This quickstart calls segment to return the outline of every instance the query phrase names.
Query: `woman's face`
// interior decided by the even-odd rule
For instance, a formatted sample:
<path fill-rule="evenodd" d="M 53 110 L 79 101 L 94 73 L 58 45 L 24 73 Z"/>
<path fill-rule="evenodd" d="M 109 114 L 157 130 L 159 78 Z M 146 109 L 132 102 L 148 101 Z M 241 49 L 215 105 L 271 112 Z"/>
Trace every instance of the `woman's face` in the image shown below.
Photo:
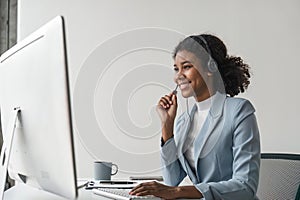
<path fill-rule="evenodd" d="M 178 84 L 181 91 L 182 96 L 186 98 L 189 97 L 194 96 L 197 101 L 202 101 L 210 97 L 209 91 L 207 85 L 205 81 L 208 77 L 207 72 L 205 73 L 201 64 L 200 60 L 192 53 L 188 51 L 184 50 L 177 52 L 176 56 L 174 60 L 174 69 L 175 73 L 174 80 L 176 84 Z"/>

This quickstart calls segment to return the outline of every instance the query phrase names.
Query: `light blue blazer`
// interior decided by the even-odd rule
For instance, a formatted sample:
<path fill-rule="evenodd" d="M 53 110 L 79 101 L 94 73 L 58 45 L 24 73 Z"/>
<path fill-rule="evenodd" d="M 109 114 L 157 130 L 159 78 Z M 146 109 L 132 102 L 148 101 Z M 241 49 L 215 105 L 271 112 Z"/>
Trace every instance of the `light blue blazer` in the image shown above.
<path fill-rule="evenodd" d="M 195 186 L 203 195 L 205 200 L 217 200 L 221 199 L 240 200 L 257 199 L 256 194 L 259 178 L 260 156 L 260 143 L 259 132 L 256 118 L 254 114 L 255 110 L 251 103 L 247 99 L 227 97 L 225 94 L 217 93 L 214 98 L 208 115 L 200 132 L 196 137 L 194 143 L 195 173 L 191 168 L 183 153 L 185 152 L 184 143 L 192 122 L 186 112 L 184 113 L 176 120 L 174 132 L 174 137 L 168 140 L 161 148 L 161 160 L 164 180 L 167 185 L 176 186 L 188 175 Z M 193 116 L 198 106 L 193 106 L 190 116 Z"/>

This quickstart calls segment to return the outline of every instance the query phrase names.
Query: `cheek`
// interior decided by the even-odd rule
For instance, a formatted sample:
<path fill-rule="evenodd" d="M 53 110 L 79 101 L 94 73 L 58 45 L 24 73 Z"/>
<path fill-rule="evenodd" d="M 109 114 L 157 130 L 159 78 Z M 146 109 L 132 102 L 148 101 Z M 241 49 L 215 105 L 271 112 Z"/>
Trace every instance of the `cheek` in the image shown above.
<path fill-rule="evenodd" d="M 196 75 L 195 70 L 190 70 L 186 72 L 185 75 L 188 79 L 193 80 L 191 79 L 195 79 L 195 73 Z"/>
<path fill-rule="evenodd" d="M 195 69 L 188 71 L 186 75 L 191 81 L 197 81 L 202 80 L 202 78 L 199 72 Z"/>
<path fill-rule="evenodd" d="M 203 85 L 206 84 L 203 78 L 199 73 L 194 73 L 196 74 L 192 74 L 191 78 L 192 84 L 192 88 L 193 86 L 194 90 L 198 88 L 202 88 Z"/>
<path fill-rule="evenodd" d="M 173 81 L 176 83 L 178 76 L 175 74 L 173 78 Z"/>

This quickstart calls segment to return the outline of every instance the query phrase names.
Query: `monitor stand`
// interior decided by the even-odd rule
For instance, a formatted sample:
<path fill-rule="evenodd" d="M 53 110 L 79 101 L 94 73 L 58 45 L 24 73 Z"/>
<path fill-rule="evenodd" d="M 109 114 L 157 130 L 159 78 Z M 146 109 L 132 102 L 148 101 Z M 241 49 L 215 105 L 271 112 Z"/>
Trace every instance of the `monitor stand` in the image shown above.
<path fill-rule="evenodd" d="M 11 113 L 11 114 L 7 128 L 7 139 L 5 140 L 4 141 L 1 152 L 0 161 L 0 200 L 3 200 L 4 192 L 5 188 L 8 169 L 9 160 L 11 152 L 14 136 L 15 130 L 19 112 L 21 111 L 19 107 L 16 107 Z"/>

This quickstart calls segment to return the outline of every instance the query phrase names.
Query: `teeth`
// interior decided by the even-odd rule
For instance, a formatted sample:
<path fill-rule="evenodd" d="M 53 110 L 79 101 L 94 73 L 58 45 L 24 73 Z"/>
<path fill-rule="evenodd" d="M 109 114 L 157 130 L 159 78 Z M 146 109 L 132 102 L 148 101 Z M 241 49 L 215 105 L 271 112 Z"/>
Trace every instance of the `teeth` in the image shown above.
<path fill-rule="evenodd" d="M 189 84 L 189 82 L 183 82 L 185 83 L 180 83 L 179 85 Z"/>
<path fill-rule="evenodd" d="M 179 83 L 180 89 L 183 90 L 187 89 L 189 87 L 190 81 L 185 81 L 187 82 L 183 82 Z"/>

